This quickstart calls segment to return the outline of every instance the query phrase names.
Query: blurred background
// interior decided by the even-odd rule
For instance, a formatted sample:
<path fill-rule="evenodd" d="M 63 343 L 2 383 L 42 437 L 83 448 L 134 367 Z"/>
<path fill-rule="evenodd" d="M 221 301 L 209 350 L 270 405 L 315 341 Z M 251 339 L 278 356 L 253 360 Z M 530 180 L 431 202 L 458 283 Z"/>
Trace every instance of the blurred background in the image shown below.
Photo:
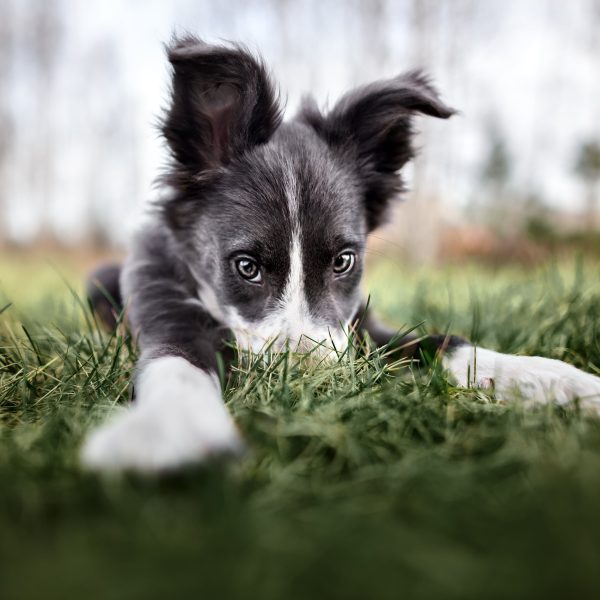
<path fill-rule="evenodd" d="M 461 112 L 448 121 L 418 118 L 420 155 L 406 171 L 409 188 L 390 225 L 372 235 L 365 286 L 379 315 L 400 331 L 452 333 L 498 351 L 556 358 L 600 376 L 600 0 L 0 0 L 0 599 L 211 598 L 461 598 L 600 598 L 600 420 L 587 417 L 580 404 L 531 410 L 516 402 L 500 406 L 489 391 L 454 388 L 438 367 L 421 371 L 382 367 L 377 357 L 357 355 L 304 371 L 301 361 L 261 360 L 235 369 L 224 393 L 252 451 L 240 465 L 160 478 L 97 478 L 81 471 L 77 454 L 87 428 L 127 401 L 136 354 L 132 337 L 101 335 L 80 298 L 86 273 L 96 263 L 120 256 L 142 209 L 160 192 L 152 185 L 167 157 L 155 124 L 167 100 L 169 73 L 162 45 L 176 32 L 191 31 L 210 41 L 237 40 L 262 53 L 279 83 L 290 117 L 307 91 L 324 107 L 353 86 L 421 66 L 431 74 L 446 101 Z"/>
<path fill-rule="evenodd" d="M 347 88 L 421 66 L 433 76 L 445 100 L 462 112 L 448 122 L 419 119 L 421 155 L 407 171 L 410 189 L 392 224 L 372 239 L 379 254 L 403 256 L 417 264 L 457 260 L 538 262 L 554 253 L 578 251 L 600 255 L 599 219 L 600 191 L 600 0 L 478 0 L 169 0 L 0 0 L 0 253 L 5 264 L 27 257 L 42 261 L 58 255 L 86 262 L 121 252 L 138 213 L 157 193 L 152 184 L 166 156 L 156 130 L 156 118 L 166 101 L 169 75 L 162 45 L 174 32 L 191 31 L 210 41 L 240 40 L 264 55 L 287 100 L 287 116 L 293 115 L 302 94 L 310 91 L 322 105 L 332 104 Z"/>

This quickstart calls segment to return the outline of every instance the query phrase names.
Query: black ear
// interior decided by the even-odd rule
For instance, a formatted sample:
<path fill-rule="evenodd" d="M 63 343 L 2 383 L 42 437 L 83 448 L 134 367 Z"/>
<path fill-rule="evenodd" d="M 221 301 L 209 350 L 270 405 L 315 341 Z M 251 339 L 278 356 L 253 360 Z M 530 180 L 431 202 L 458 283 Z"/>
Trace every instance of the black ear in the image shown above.
<path fill-rule="evenodd" d="M 417 70 L 389 80 L 377 82 L 354 90 L 344 96 L 327 115 L 323 115 L 318 109 L 314 101 L 308 100 L 301 110 L 300 119 L 312 126 L 318 134 L 333 147 L 343 152 L 346 159 L 355 162 L 364 188 L 369 230 L 373 229 L 382 223 L 389 201 L 403 190 L 402 182 L 398 172 L 414 155 L 413 143 L 413 115 L 417 113 L 446 119 L 456 112 L 441 101 L 437 92 L 425 75 Z"/>
<path fill-rule="evenodd" d="M 267 142 L 281 122 L 282 116 L 274 87 L 263 64 L 240 46 L 229 47 L 209 45 L 194 37 L 189 36 L 173 40 L 167 48 L 168 58 L 173 68 L 172 87 L 172 99 L 162 122 L 162 132 L 178 165 L 188 172 L 195 173 L 220 167 L 252 146 Z"/>

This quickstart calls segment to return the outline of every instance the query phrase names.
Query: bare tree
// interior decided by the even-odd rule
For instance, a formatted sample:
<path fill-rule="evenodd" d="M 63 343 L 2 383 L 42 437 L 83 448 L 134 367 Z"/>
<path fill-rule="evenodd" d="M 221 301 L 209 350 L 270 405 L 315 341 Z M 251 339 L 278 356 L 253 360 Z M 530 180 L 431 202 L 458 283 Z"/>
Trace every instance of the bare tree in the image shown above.
<path fill-rule="evenodd" d="M 36 113 L 30 124 L 36 129 L 30 139 L 33 139 L 34 145 L 28 154 L 32 163 L 28 172 L 32 174 L 32 188 L 30 192 L 40 210 L 42 228 L 44 229 L 48 218 L 49 204 L 53 198 L 54 186 L 54 165 L 55 155 L 54 150 L 52 112 L 53 88 L 62 34 L 62 0 L 35 0 L 30 7 L 31 27 L 23 36 L 34 67 L 33 79 L 31 86 L 35 95 Z"/>
<path fill-rule="evenodd" d="M 481 176 L 482 182 L 490 191 L 491 200 L 494 204 L 502 202 L 506 193 L 506 189 L 511 173 L 511 161 L 504 138 L 496 127 L 492 127 L 490 131 L 489 139 L 490 143 L 488 155 L 483 164 Z"/>
<path fill-rule="evenodd" d="M 86 228 L 89 243 L 97 248 L 105 248 L 114 243 L 113 226 L 118 215 L 127 211 L 128 207 L 139 195 L 138 147 L 135 132 L 135 109 L 122 73 L 119 56 L 109 39 L 99 41 L 91 50 L 86 62 L 90 77 L 105 93 L 100 97 L 87 86 L 80 91 L 87 97 L 89 132 L 91 139 L 86 151 L 86 170 L 83 181 L 87 212 Z"/>
<path fill-rule="evenodd" d="M 0 0 L 0 13 L 2 17 L 0 21 L 0 80 L 4 91 L 0 93 L 0 217 L 0 224 L 5 223 L 8 209 L 6 199 L 8 194 L 7 163 L 14 132 L 14 121 L 8 95 L 5 90 L 10 89 L 13 54 L 13 7 L 10 0 Z M 0 242 L 4 233 L 0 226 Z"/>
<path fill-rule="evenodd" d="M 403 228 L 403 245 L 408 256 L 412 261 L 420 263 L 433 263 L 439 256 L 439 234 L 440 226 L 439 207 L 431 186 L 428 184 L 426 175 L 428 158 L 425 150 L 416 159 L 413 164 L 413 195 L 401 209 Z M 411 60 L 412 66 L 425 67 L 431 63 L 431 45 L 436 25 L 436 0 L 410 0 L 409 12 L 412 34 L 411 50 L 412 56 Z M 427 149 L 428 125 L 424 124 L 420 132 L 419 147 Z M 427 244 L 422 243 L 422 239 L 427 239 Z"/>
<path fill-rule="evenodd" d="M 592 229 L 595 226 L 599 204 L 600 166 L 600 142 L 592 139 L 581 144 L 575 163 L 575 172 L 581 179 L 586 189 L 586 224 L 588 229 Z"/>

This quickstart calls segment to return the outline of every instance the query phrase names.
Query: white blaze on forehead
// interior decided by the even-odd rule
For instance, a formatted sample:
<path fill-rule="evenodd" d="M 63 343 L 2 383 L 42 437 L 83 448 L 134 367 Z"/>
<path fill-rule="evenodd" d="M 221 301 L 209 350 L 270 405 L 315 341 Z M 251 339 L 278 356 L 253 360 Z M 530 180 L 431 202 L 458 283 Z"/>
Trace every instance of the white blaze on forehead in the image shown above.
<path fill-rule="evenodd" d="M 288 171 L 287 184 L 289 213 L 292 233 L 289 248 L 289 268 L 288 275 L 281 299 L 277 319 L 283 325 L 279 334 L 292 339 L 298 339 L 312 323 L 305 292 L 304 277 L 303 252 L 301 234 L 301 226 L 299 214 L 299 204 L 300 200 L 298 187 L 294 172 L 290 167 Z"/>
<path fill-rule="evenodd" d="M 299 338 L 305 328 L 310 327 L 312 321 L 305 292 L 304 278 L 303 255 L 300 234 L 297 230 L 292 233 L 290 246 L 288 278 L 280 302 L 280 309 L 276 312 L 283 327 L 281 333 L 291 338 Z"/>
<path fill-rule="evenodd" d="M 330 336 L 327 326 L 323 326 L 324 319 L 315 319 L 311 314 L 305 288 L 304 251 L 302 244 L 302 235 L 299 205 L 300 201 L 300 195 L 294 171 L 290 167 L 287 172 L 286 184 L 291 232 L 289 248 L 289 269 L 284 289 L 278 303 L 278 307 L 265 319 L 271 322 L 275 335 L 280 341 L 289 340 L 292 346 L 300 344 L 308 349 L 311 344 L 309 339 L 302 340 L 303 335 L 317 342 L 327 341 Z"/>

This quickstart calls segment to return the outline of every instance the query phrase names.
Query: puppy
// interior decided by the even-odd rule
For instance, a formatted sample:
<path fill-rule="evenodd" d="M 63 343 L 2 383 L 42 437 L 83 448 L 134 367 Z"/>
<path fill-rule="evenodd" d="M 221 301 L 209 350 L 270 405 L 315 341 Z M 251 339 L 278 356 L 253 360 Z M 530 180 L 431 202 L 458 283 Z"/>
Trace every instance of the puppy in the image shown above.
<path fill-rule="evenodd" d="M 228 353 L 228 339 L 259 353 L 266 345 L 323 353 L 344 350 L 353 328 L 379 345 L 392 344 L 402 355 L 418 357 L 423 350 L 440 353 L 450 376 L 460 385 L 493 385 L 499 399 L 519 394 L 530 400 L 568 402 L 576 397 L 592 408 L 600 406 L 600 379 L 564 363 L 540 357 L 510 356 L 479 348 L 456 336 L 397 337 L 397 333 L 378 324 L 363 304 L 360 289 L 367 236 L 384 221 L 388 207 L 403 189 L 399 172 L 412 157 L 413 117 L 418 114 L 445 119 L 453 114 L 424 75 L 415 71 L 351 91 L 325 114 L 309 99 L 294 119 L 283 124 L 277 93 L 263 64 L 240 46 L 212 46 L 190 36 L 174 40 L 167 49 L 172 69 L 172 97 L 162 122 L 162 133 L 171 152 L 171 165 L 161 181 L 170 192 L 135 239 L 122 269 L 106 268 L 95 277 L 117 300 L 122 297 L 128 320 L 142 350 L 135 382 L 136 402 L 116 419 L 93 431 L 83 447 L 82 462 L 91 468 L 153 471 L 177 468 L 215 454 L 241 452 L 242 438 L 225 406 L 216 373 L 218 353 Z M 107 320 L 106 300 L 92 287 L 92 303 Z"/>

